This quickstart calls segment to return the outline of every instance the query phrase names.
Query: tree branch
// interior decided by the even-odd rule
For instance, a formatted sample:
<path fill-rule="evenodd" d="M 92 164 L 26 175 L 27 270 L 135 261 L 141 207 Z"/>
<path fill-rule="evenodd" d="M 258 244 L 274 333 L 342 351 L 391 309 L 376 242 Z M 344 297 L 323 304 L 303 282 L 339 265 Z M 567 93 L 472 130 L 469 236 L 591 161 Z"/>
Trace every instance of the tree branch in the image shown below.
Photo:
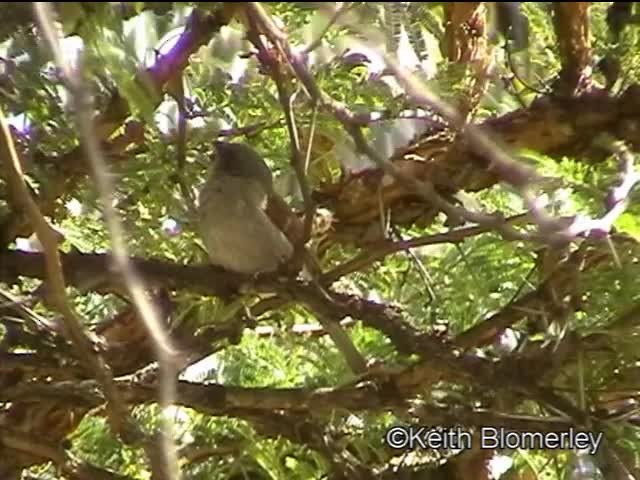
<path fill-rule="evenodd" d="M 556 90 L 560 95 L 567 96 L 575 95 L 589 89 L 592 81 L 591 74 L 592 57 L 590 32 L 589 11 L 592 2 L 553 2 L 554 24 L 559 47 L 562 64 L 562 68 Z"/>

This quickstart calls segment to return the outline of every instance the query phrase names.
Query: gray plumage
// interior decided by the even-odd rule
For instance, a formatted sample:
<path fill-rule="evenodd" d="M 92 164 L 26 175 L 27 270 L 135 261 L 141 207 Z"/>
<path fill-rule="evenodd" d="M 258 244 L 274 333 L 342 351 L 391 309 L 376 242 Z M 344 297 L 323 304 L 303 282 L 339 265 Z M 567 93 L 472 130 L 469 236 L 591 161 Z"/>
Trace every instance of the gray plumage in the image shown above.
<path fill-rule="evenodd" d="M 274 271 L 293 255 L 293 247 L 286 237 L 271 221 L 264 211 L 269 197 L 273 192 L 273 181 L 271 172 L 261 156 L 250 147 L 243 144 L 218 142 L 216 146 L 216 154 L 207 179 L 200 192 L 198 209 L 201 234 L 211 262 L 228 270 L 248 274 Z M 320 315 L 319 320 L 343 355 L 354 372 L 363 373 L 367 368 L 366 362 L 340 324 L 329 321 Z"/>
<path fill-rule="evenodd" d="M 211 263 L 235 272 L 249 274 L 274 271 L 293 254 L 293 247 L 286 237 L 271 221 L 264 211 L 269 196 L 273 190 L 273 183 L 271 171 L 259 154 L 250 147 L 243 144 L 217 142 L 216 147 L 216 156 L 211 166 L 208 178 L 200 191 L 198 208 L 200 232 Z"/>

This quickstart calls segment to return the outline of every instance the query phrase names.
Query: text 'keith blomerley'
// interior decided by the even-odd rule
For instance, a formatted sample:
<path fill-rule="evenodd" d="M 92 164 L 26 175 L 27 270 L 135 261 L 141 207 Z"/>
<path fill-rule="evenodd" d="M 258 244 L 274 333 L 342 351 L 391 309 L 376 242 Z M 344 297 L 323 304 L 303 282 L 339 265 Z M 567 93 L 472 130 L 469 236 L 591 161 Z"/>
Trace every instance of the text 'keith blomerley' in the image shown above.
<path fill-rule="evenodd" d="M 592 454 L 596 453 L 602 440 L 603 432 L 580 431 L 571 427 L 567 431 L 555 432 L 512 431 L 504 428 L 488 427 L 481 427 L 478 432 L 478 440 L 482 449 L 544 449 L 548 450 L 561 449 L 576 449 L 585 450 Z M 471 432 L 458 428 L 435 428 L 411 426 L 394 426 L 387 431 L 385 437 L 385 443 L 389 446 L 396 449 L 471 449 L 474 438 Z"/>

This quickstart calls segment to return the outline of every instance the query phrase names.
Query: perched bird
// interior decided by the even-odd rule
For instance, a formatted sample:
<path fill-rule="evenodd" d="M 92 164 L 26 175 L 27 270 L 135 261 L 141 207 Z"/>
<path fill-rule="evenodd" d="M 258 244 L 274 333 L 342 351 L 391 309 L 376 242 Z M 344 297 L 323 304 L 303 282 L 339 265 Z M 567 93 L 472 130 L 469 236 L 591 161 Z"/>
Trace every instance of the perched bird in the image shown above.
<path fill-rule="evenodd" d="M 274 214 L 286 210 L 286 202 L 274 193 L 272 173 L 260 155 L 248 145 L 235 143 L 216 142 L 215 147 L 216 151 L 207 180 L 200 191 L 198 210 L 200 232 L 211 263 L 237 273 L 252 274 L 275 271 L 293 256 L 294 248 L 283 229 L 291 234 L 286 222 Z M 361 373 L 367 370 L 366 362 L 338 321 L 330 321 L 321 314 L 318 319 L 354 372 Z M 266 214 L 268 203 L 270 216 Z"/>
<path fill-rule="evenodd" d="M 276 271 L 283 262 L 291 258 L 294 250 L 292 245 L 285 235 L 272 221 L 265 212 L 268 199 L 273 193 L 273 180 L 271 171 L 259 154 L 248 145 L 236 143 L 216 142 L 216 152 L 211 165 L 208 178 L 200 191 L 198 210 L 200 232 L 211 263 L 235 272 L 250 274 Z"/>

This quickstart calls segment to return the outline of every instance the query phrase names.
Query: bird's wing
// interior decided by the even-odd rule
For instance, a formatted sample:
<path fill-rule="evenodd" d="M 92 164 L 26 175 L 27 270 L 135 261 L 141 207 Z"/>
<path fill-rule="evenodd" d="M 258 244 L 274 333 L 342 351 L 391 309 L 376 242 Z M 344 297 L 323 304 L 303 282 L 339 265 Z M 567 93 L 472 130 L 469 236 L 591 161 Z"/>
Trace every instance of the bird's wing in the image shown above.
<path fill-rule="evenodd" d="M 203 199 L 200 209 L 200 219 L 203 239 L 212 263 L 237 272 L 250 273 L 273 271 L 293 254 L 293 247 L 284 234 L 274 225 L 266 214 L 255 202 L 260 200 L 255 191 L 245 188 L 246 184 L 226 180 L 218 185 L 213 184 Z"/>

